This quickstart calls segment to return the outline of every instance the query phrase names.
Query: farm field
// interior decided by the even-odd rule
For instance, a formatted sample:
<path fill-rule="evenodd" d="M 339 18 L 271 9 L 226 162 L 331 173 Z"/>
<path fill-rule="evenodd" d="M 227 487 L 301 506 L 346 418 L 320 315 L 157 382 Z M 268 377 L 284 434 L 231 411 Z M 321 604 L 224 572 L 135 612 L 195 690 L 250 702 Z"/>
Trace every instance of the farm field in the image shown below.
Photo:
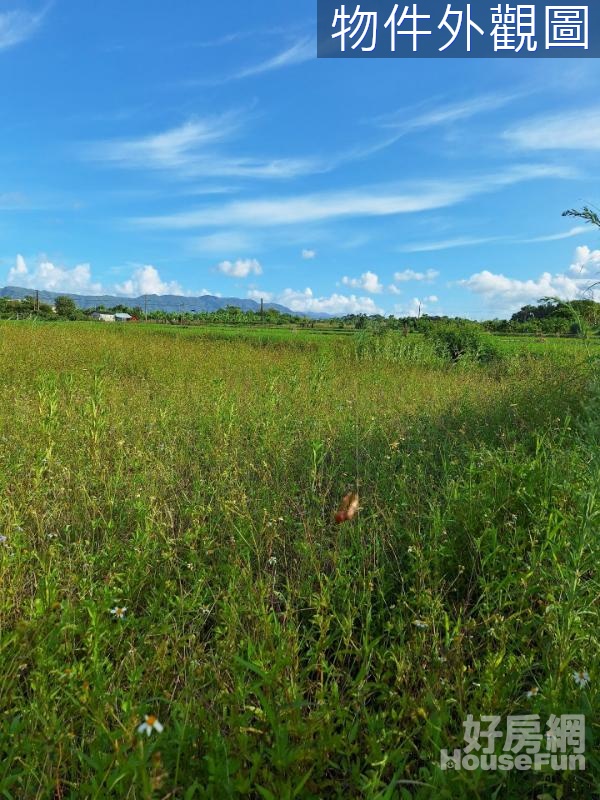
<path fill-rule="evenodd" d="M 4 798 L 265 798 L 589 798 L 600 792 L 598 685 L 600 662 L 599 497 L 600 386 L 595 365 L 597 341 L 494 338 L 505 357 L 488 365 L 420 361 L 418 346 L 401 358 L 347 333 L 166 328 L 162 326 L 0 322 L 0 795 Z M 588 729 L 585 772 L 441 771 L 440 748 L 462 748 L 466 715 L 586 714 Z M 361 508 L 353 520 L 336 526 L 333 517 L 343 495 L 358 490 Z M 146 717 L 159 720 L 149 736 L 137 730 Z M 581 670 L 590 675 L 583 688 L 572 677 Z"/>

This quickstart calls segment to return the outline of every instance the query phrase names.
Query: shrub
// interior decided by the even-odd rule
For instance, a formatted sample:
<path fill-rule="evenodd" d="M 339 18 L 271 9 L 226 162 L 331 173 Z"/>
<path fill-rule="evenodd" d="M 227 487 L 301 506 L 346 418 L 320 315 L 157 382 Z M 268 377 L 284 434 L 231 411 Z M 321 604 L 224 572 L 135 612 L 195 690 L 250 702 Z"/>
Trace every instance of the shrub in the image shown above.
<path fill-rule="evenodd" d="M 465 359 L 487 363 L 500 358 L 500 354 L 496 346 L 476 323 L 449 323 L 436 325 L 425 334 L 432 342 L 438 355 L 445 359 L 455 362 Z"/>

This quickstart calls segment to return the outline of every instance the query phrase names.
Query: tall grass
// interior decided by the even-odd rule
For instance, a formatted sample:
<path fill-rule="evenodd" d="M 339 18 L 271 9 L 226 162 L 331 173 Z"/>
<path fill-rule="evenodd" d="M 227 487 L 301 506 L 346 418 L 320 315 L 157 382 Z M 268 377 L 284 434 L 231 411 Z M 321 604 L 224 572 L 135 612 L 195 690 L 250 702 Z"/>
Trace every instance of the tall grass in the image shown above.
<path fill-rule="evenodd" d="M 461 370 L 419 357 L 357 357 L 353 342 L 309 348 L 152 333 L 146 330 L 71 324 L 46 327 L 12 323 L 0 327 L 0 476 L 1 576 L 0 791 L 5 798 L 322 798 L 591 797 L 600 784 L 600 766 L 593 742 L 598 733 L 598 501 L 600 408 L 592 370 L 553 358 L 520 359 L 507 368 L 479 366 Z M 586 773 L 442 772 L 438 749 L 460 747 L 466 714 L 567 713 L 586 713 L 589 736 Z M 344 493 L 358 486 L 362 509 L 352 523 L 334 526 L 331 516 Z M 165 729 L 148 737 L 136 732 L 146 713 L 156 715 Z M 571 680 L 573 669 L 587 669 L 593 681 L 583 691 Z M 110 613 L 115 607 L 128 608 L 122 620 Z M 525 692 L 536 685 L 541 692 L 531 700 Z"/>

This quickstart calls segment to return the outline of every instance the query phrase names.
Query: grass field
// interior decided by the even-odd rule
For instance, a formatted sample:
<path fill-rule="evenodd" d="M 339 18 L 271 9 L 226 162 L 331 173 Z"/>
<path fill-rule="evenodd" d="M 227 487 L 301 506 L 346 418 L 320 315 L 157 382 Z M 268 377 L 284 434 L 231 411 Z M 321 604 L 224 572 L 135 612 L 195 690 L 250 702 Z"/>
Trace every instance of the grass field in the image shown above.
<path fill-rule="evenodd" d="M 0 797 L 18 800 L 33 798 L 397 798 L 591 798 L 600 792 L 598 689 L 600 624 L 599 540 L 600 391 L 592 361 L 596 348 L 577 341 L 503 343 L 505 359 L 487 366 L 394 360 L 355 347 L 355 337 L 304 332 L 238 333 L 164 329 L 157 326 L 0 323 L 0 578 Z M 462 724 L 467 715 L 539 714 L 542 720 L 569 712 L 588 717 L 585 772 L 441 771 L 440 748 L 464 747 Z M 332 517 L 344 493 L 358 488 L 361 510 L 353 521 L 337 526 Z M 138 733 L 145 715 L 156 715 L 164 730 Z M 587 687 L 577 686 L 572 674 L 583 669 L 591 676 Z"/>

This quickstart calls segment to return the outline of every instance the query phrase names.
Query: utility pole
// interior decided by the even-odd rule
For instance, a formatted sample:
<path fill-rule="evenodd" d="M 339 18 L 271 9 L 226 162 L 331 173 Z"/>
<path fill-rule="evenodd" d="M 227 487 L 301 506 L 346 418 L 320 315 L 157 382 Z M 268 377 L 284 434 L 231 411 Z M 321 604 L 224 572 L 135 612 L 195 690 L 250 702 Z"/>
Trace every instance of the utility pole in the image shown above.
<path fill-rule="evenodd" d="M 144 312 L 145 320 L 147 323 L 147 295 L 144 295 Z"/>
<path fill-rule="evenodd" d="M 39 313 L 39 290 L 36 290 L 35 309 L 36 313 Z"/>
<path fill-rule="evenodd" d="M 260 311 L 261 323 L 264 323 L 264 305 L 263 298 L 261 298 L 260 303 Z"/>

